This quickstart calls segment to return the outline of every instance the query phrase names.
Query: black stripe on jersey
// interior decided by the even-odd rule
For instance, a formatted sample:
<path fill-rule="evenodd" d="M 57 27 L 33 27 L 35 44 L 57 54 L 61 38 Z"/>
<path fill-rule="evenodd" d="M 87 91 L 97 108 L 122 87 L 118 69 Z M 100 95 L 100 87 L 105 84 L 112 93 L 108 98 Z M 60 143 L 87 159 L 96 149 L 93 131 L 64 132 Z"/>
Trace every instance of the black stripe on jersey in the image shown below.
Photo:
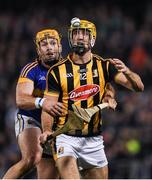
<path fill-rule="evenodd" d="M 59 73 L 59 69 L 58 69 L 55 74 L 60 85 L 60 89 L 59 102 L 62 102 L 63 94 L 62 88 L 61 87 L 61 83 L 62 77 L 60 77 Z M 67 64 L 65 62 L 68 60 L 66 59 L 64 60 L 63 60 L 59 63 L 58 64 L 60 65 L 64 63 Z M 67 122 L 68 118 L 68 113 L 65 118 L 65 120 L 64 124 Z M 57 117 L 57 122 L 59 119 L 59 117 Z M 66 70 L 67 72 L 67 68 L 66 66 Z M 59 78 L 58 79 L 58 77 L 59 77 Z M 72 79 L 72 81 L 73 81 L 73 80 Z M 72 107 L 72 106 L 71 105 L 71 107 Z M 69 107 L 68 106 L 68 108 L 69 108 Z"/>
<path fill-rule="evenodd" d="M 94 70 L 97 70 L 98 76 L 96 77 L 97 76 L 93 77 L 93 83 L 99 85 L 99 81 L 100 83 L 99 78 L 99 74 L 98 70 L 96 57 L 93 57 L 93 61 L 92 70 L 93 76 L 94 74 Z M 100 92 L 98 92 L 93 98 L 93 106 L 94 106 L 100 103 L 99 100 L 100 102 Z"/>
<path fill-rule="evenodd" d="M 55 78 L 51 79 L 49 75 L 49 74 L 52 70 L 53 68 L 53 71 L 56 77 L 58 82 L 57 83 L 58 84 L 56 88 L 60 91 L 61 95 L 62 93 L 61 82 L 60 78 L 61 79 L 60 75 L 59 74 L 59 70 L 58 66 L 64 63 L 66 61 L 64 60 L 65 61 L 61 60 L 63 61 L 57 63 L 54 65 L 48 70 L 46 84 L 46 88 L 50 89 L 49 88 L 50 85 L 49 80 L 50 82 L 57 81 L 53 79 Z M 48 80 L 48 84 L 47 82 Z M 56 82 L 54 83 L 56 84 Z"/>
<path fill-rule="evenodd" d="M 73 76 L 71 77 L 67 77 L 67 92 L 70 93 L 74 88 L 74 81 Z M 73 74 L 73 69 L 72 64 L 70 61 L 67 63 L 65 63 L 66 69 L 66 73 L 69 74 L 71 74 L 69 73 Z M 71 110 L 72 110 L 72 108 L 73 100 L 72 102 L 69 98 L 68 100 L 68 109 Z"/>
<path fill-rule="evenodd" d="M 28 71 L 29 71 L 34 67 L 36 67 L 34 66 L 38 64 L 37 60 L 36 62 L 34 62 L 30 64 L 22 71 L 21 76 L 22 77 L 24 77 Z"/>
<path fill-rule="evenodd" d="M 60 87 L 60 92 L 59 101 L 62 102 L 63 93 L 61 87 L 61 78 L 59 73 L 59 69 L 57 65 L 53 70 L 56 77 L 59 85 Z"/>
<path fill-rule="evenodd" d="M 60 86 L 60 93 L 58 101 L 61 102 L 62 102 L 63 92 L 62 93 L 61 82 L 61 78 L 59 73 L 59 69 L 57 65 L 54 69 L 54 73 L 57 79 L 58 83 Z M 56 123 L 58 123 L 59 119 L 59 117 L 56 117 Z M 65 122 L 66 122 L 66 121 L 65 120 Z"/>
<path fill-rule="evenodd" d="M 103 58 L 95 54 L 93 56 L 100 60 L 102 64 L 103 71 L 105 80 L 105 86 L 108 80 L 109 82 L 109 73 L 107 69 L 107 65 L 108 61 L 107 59 L 103 59 Z"/>
<path fill-rule="evenodd" d="M 92 73 L 93 80 L 93 84 L 98 84 L 99 86 L 99 71 L 98 73 L 97 62 L 96 57 L 93 57 Z M 93 134 L 94 125 L 93 127 L 93 125 L 94 115 L 89 123 L 88 128 L 88 134 Z M 100 96 L 99 92 L 100 93 L 99 91 L 93 98 L 93 106 L 97 105 L 98 103 L 99 105 Z M 97 71 L 98 75 L 98 76 L 95 76 L 94 78 L 94 71 Z"/>
<path fill-rule="evenodd" d="M 82 75 L 81 77 L 81 74 L 80 75 L 80 85 L 83 86 L 81 85 L 86 85 L 87 84 L 87 80 L 85 79 L 81 79 Z M 83 108 L 87 108 L 87 100 L 82 100 L 81 103 L 81 107 Z M 81 64 L 80 66 L 80 73 L 82 72 L 81 70 L 84 70 L 85 68 L 85 72 L 87 72 L 86 65 L 87 64 Z M 91 77 L 86 77 L 89 78 Z"/>
<path fill-rule="evenodd" d="M 95 115 L 93 115 L 90 122 L 89 121 L 88 128 L 88 135 L 92 135 L 93 134 L 93 130 L 94 128 L 93 123 Z"/>
<path fill-rule="evenodd" d="M 105 80 L 105 86 L 108 81 L 109 79 L 109 77 L 107 69 L 107 62 L 109 61 L 102 61 L 102 66 Z"/>

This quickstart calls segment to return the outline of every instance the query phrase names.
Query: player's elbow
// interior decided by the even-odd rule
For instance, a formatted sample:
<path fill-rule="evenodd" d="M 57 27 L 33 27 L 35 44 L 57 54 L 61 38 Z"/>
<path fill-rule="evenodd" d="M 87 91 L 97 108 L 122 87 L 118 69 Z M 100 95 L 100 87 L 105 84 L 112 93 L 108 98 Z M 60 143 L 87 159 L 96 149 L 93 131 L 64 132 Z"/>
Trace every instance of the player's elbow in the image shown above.
<path fill-rule="evenodd" d="M 144 84 L 142 82 L 135 87 L 134 88 L 135 91 L 138 92 L 143 92 L 144 90 Z"/>
<path fill-rule="evenodd" d="M 144 90 L 144 84 L 142 82 L 138 89 L 138 92 L 143 92 Z"/>
<path fill-rule="evenodd" d="M 16 104 L 17 108 L 24 108 L 25 104 L 25 102 L 24 98 L 21 97 L 23 96 L 17 95 L 16 96 Z"/>
<path fill-rule="evenodd" d="M 16 97 L 16 104 L 17 108 L 22 108 L 23 106 L 23 102 L 20 98 Z"/>

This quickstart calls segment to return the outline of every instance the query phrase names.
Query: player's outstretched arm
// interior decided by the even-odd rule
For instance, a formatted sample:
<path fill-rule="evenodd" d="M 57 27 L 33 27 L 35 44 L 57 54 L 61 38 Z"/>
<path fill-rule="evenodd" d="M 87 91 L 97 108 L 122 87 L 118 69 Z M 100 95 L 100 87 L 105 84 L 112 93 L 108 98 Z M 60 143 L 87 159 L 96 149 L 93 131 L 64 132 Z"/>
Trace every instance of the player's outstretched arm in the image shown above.
<path fill-rule="evenodd" d="M 117 59 L 110 59 L 110 63 L 113 64 L 118 71 L 118 73 L 115 78 L 115 82 L 124 86 L 127 88 L 132 90 L 135 91 L 139 92 L 144 90 L 144 85 L 139 75 L 136 73 L 130 70 L 121 60 Z"/>

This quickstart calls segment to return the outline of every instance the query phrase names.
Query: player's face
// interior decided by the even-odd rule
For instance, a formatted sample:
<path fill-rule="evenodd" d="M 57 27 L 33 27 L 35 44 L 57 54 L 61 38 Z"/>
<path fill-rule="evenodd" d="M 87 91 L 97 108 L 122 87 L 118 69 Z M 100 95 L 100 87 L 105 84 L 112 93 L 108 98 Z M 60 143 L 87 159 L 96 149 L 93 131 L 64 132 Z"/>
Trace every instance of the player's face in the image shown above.
<path fill-rule="evenodd" d="M 58 60 L 59 56 L 59 45 L 57 40 L 53 38 L 47 37 L 49 38 L 46 38 L 41 41 L 40 40 L 39 46 L 38 53 L 42 61 L 45 63 L 48 61 Z"/>
<path fill-rule="evenodd" d="M 84 29 L 74 29 L 72 35 L 73 45 L 78 45 L 80 43 L 84 44 L 84 46 L 87 50 L 89 48 L 90 44 L 90 32 L 88 30 Z"/>

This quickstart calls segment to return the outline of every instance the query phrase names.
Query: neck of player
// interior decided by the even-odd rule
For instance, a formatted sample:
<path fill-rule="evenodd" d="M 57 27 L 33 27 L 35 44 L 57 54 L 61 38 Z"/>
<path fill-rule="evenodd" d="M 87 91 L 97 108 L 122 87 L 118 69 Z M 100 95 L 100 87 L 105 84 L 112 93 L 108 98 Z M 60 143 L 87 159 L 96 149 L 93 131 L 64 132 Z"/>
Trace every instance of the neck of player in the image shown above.
<path fill-rule="evenodd" d="M 81 55 L 81 56 L 75 53 L 72 54 L 72 61 L 77 64 L 84 64 L 88 62 L 92 59 L 92 55 L 91 50 L 87 51 L 85 54 Z"/>

